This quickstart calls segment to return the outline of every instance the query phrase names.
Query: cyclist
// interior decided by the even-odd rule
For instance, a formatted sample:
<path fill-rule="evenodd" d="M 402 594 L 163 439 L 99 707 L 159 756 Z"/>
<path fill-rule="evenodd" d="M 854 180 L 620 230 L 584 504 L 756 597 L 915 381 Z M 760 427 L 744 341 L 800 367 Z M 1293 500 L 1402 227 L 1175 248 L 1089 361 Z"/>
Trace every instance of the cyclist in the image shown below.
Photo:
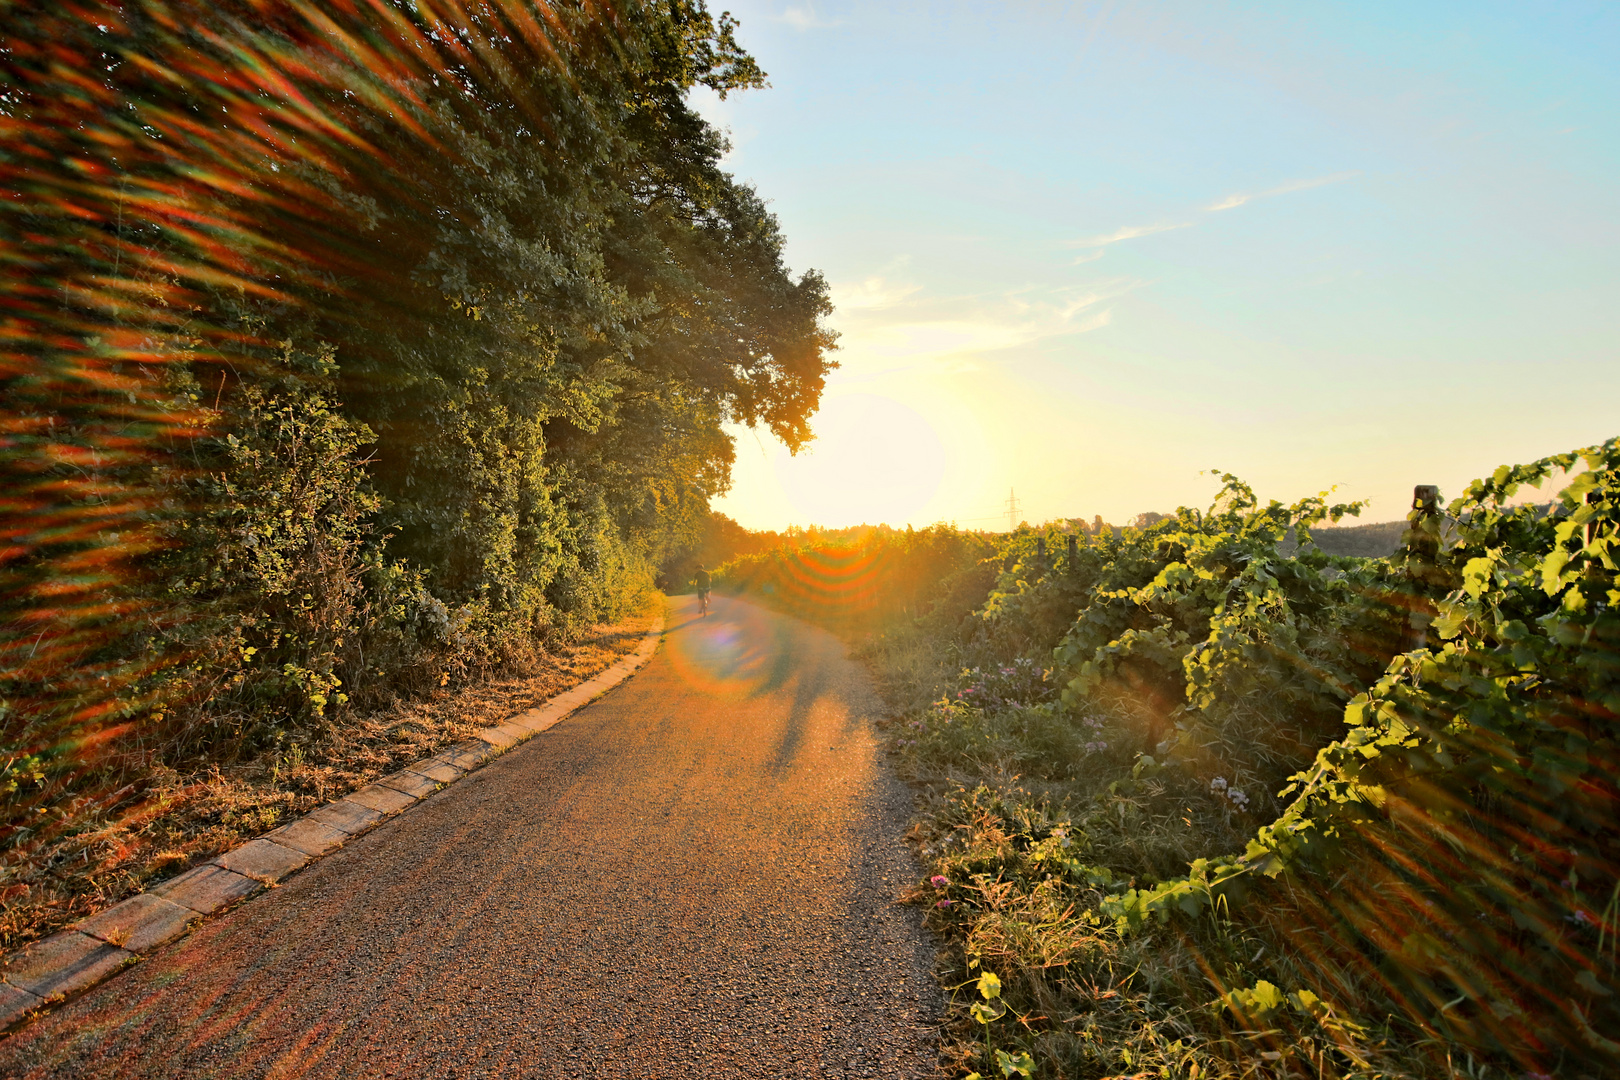
<path fill-rule="evenodd" d="M 700 606 L 701 614 L 706 617 L 709 605 L 709 599 L 711 588 L 711 575 L 704 569 L 703 565 L 699 564 L 694 575 L 693 583 L 697 590 Z"/>

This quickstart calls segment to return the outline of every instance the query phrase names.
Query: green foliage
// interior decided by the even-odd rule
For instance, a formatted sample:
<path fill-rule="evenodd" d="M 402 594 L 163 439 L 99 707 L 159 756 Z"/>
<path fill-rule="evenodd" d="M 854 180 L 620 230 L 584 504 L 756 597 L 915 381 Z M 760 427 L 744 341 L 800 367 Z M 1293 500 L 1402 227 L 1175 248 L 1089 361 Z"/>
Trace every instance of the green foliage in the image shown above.
<path fill-rule="evenodd" d="M 736 22 L 695 2 L 630 7 L 614 28 L 577 13 L 561 16 L 574 44 L 551 62 L 508 67 L 498 80 L 423 84 L 418 119 L 443 146 L 425 157 L 414 126 L 380 118 L 369 153 L 347 156 L 328 178 L 363 215 L 340 222 L 342 231 L 371 252 L 367 272 L 346 282 L 305 284 L 298 319 L 316 317 L 309 332 L 336 343 L 335 396 L 376 437 L 363 488 L 377 492 L 375 529 L 388 537 L 388 556 L 418 570 L 447 615 L 426 643 L 451 649 L 450 667 L 480 666 L 522 651 L 524 640 L 614 618 L 648 589 L 657 563 L 690 537 L 727 481 L 733 452 L 721 422 L 764 423 L 794 446 L 805 439 L 833 339 L 818 323 L 828 309 L 825 286 L 813 272 L 794 282 L 781 262 L 782 235 L 760 199 L 718 167 L 724 143 L 688 106 L 685 93 L 699 82 L 723 92 L 763 84 L 763 74 L 735 39 Z M 290 671 L 306 682 L 325 669 L 300 663 Z M 348 117 L 354 110 L 329 94 L 327 103 Z M 226 396 L 251 392 L 252 375 Z"/>
<path fill-rule="evenodd" d="M 349 701 L 350 689 L 367 683 L 367 670 L 395 673 L 418 659 L 424 649 L 445 644 L 450 612 L 427 590 L 423 571 L 385 557 L 385 539 L 375 523 L 381 501 L 366 483 L 370 432 L 341 414 L 332 392 L 333 355 L 329 346 L 304 353 L 288 343 L 233 395 L 220 435 L 196 445 L 191 460 L 171 469 L 165 481 L 195 512 L 177 522 L 155 576 L 166 588 L 165 618 L 145 624 L 142 644 L 156 656 L 183 659 L 159 668 L 141 684 L 154 709 L 141 728 L 142 743 L 173 736 L 171 754 L 198 751 L 227 756 L 293 727 L 327 721 Z"/>
<path fill-rule="evenodd" d="M 1220 474 L 1225 486 L 1208 512 L 1181 508 L 1176 516 L 1104 541 L 1093 558 L 1103 563 L 1079 616 L 1053 654 L 1057 667 L 1070 677 L 1063 693 L 1067 704 L 1100 694 L 1127 703 L 1144 721 L 1144 750 L 1153 751 L 1172 734 L 1189 750 L 1208 741 L 1204 730 L 1259 693 L 1282 701 L 1298 726 L 1273 736 L 1290 744 L 1308 743 L 1332 722 L 1366 668 L 1352 598 L 1375 584 L 1377 571 L 1333 559 L 1310 547 L 1310 527 L 1360 510 L 1359 504 L 1328 505 L 1323 497 L 1261 507 L 1250 488 L 1229 474 Z M 1292 535 L 1305 547 L 1297 558 L 1282 558 L 1277 546 Z"/>
<path fill-rule="evenodd" d="M 729 14 L 713 17 L 702 0 L 545 8 L 514 0 L 431 11 L 398 4 L 346 7 L 291 0 L 271 13 L 235 1 L 143 0 L 21 16 L 4 54 L 6 161 L 20 168 L 3 220 L 7 241 L 27 242 L 40 298 L 30 309 L 4 380 L 6 502 L 25 541 L 4 566 L 0 761 L 43 761 L 47 780 L 16 813 L 68 796 L 92 768 L 140 768 L 165 755 L 224 756 L 339 720 L 348 698 L 376 702 L 522 662 L 549 640 L 619 616 L 646 594 L 660 563 L 692 544 L 728 481 L 734 451 L 723 424 L 764 425 L 794 448 L 806 442 L 833 348 L 827 287 L 817 272 L 789 273 L 781 230 L 761 197 L 721 168 L 726 142 L 687 102 L 694 85 L 727 92 L 765 85 Z"/>
<path fill-rule="evenodd" d="M 787 541 L 786 535 L 772 531 L 754 531 L 746 529 L 724 514 L 711 510 L 698 521 L 688 535 L 674 545 L 659 569 L 659 586 L 669 591 L 677 592 L 688 585 L 699 565 L 712 571 L 742 556 L 759 555 L 778 547 Z"/>
<path fill-rule="evenodd" d="M 1168 1069 L 1167 1075 L 1311 1072 L 1321 1075 L 1447 1074 L 1466 1058 L 1469 1072 L 1615 1074 L 1620 850 L 1616 848 L 1620 635 L 1615 619 L 1619 442 L 1494 473 L 1441 511 L 1414 510 L 1399 552 L 1388 560 L 1335 559 L 1314 547 L 1312 528 L 1352 508 L 1315 499 L 1263 506 L 1232 476 L 1214 507 L 1082 536 L 1071 559 L 1055 532 L 1008 536 L 984 605 L 949 631 L 915 632 L 904 647 L 868 650 L 911 695 L 890 736 L 904 769 L 934 792 L 922 850 L 938 871 L 925 895 L 965 974 L 993 965 L 1008 1013 L 1023 1018 L 1015 1044 L 1057 1075 Z M 1121 965 L 1137 978 L 1107 1030 L 1113 1059 L 1081 1033 Z M 1520 487 L 1571 475 L 1553 505 L 1515 505 Z M 963 1037 L 1005 1022 L 963 1005 Z M 974 1050 L 970 1058 L 987 1075 L 998 1060 Z"/>
<path fill-rule="evenodd" d="M 1196 928 L 1214 933 L 1183 935 L 1124 934 L 1098 908 L 1129 889 L 1130 880 L 1099 864 L 1118 850 L 1093 821 L 1083 827 L 1060 807 L 1018 791 L 982 786 L 948 792 L 919 831 L 923 853 L 937 873 L 912 895 L 927 906 L 929 924 L 945 939 L 954 988 L 953 1011 L 963 1043 L 947 1052 L 984 1076 L 1016 1062 L 1047 1076 L 1108 1076 L 1128 1074 L 1232 1077 L 1270 1073 L 1269 1063 L 1286 1059 L 1313 1075 L 1395 1076 L 1378 1044 L 1380 1034 L 1343 1020 L 1338 1010 L 1310 989 L 1283 996 L 1283 1012 L 1272 1010 L 1273 994 L 1243 968 L 1258 947 L 1223 921 Z M 1211 994 L 1210 978 L 1234 981 Z"/>
<path fill-rule="evenodd" d="M 964 665 L 951 694 L 956 705 L 971 704 L 980 676 L 1029 666 L 1043 672 L 1043 687 L 985 703 L 990 714 L 1005 706 L 1037 706 L 1005 721 L 987 717 L 951 728 L 941 722 L 956 714 L 942 709 L 922 718 L 919 728 L 935 736 L 953 733 L 924 754 L 966 752 L 962 735 L 976 724 L 1016 725 L 1020 735 L 996 753 L 1003 764 L 1029 776 L 1074 777 L 1089 767 L 1115 767 L 1139 751 L 1176 761 L 1206 783 L 1216 777 L 1259 803 L 1337 731 L 1344 702 L 1382 667 L 1378 657 L 1400 633 L 1400 620 L 1385 606 L 1360 604 L 1358 597 L 1386 588 L 1393 572 L 1383 564 L 1329 557 L 1309 546 L 1312 526 L 1359 510 L 1355 505 L 1329 505 L 1324 497 L 1262 506 L 1243 482 L 1222 473 L 1223 490 L 1208 512 L 1184 508 L 1175 515 L 1143 515 L 1143 528 L 1099 529 L 1096 534 L 1022 531 L 1006 539 L 999 570 L 980 611 L 951 638 L 950 650 Z M 1294 557 L 1280 555 L 1278 545 L 1297 539 L 1307 545 Z"/>
<path fill-rule="evenodd" d="M 432 586 L 447 602 L 480 604 L 523 623 L 577 624 L 601 617 L 595 602 L 623 591 L 595 579 L 602 567 L 643 589 L 656 564 L 689 540 L 729 477 L 732 450 L 722 422 L 763 423 L 794 447 L 806 439 L 833 340 L 818 322 L 829 311 L 825 285 L 813 271 L 794 281 L 782 262 L 783 236 L 760 198 L 719 168 L 725 143 L 686 103 L 687 90 L 699 83 L 724 91 L 762 85 L 763 75 L 737 43 L 729 15 L 715 22 L 700 0 L 670 5 L 630 5 L 616 29 L 577 13 L 561 15 L 577 38 L 560 63 L 524 63 L 499 86 L 477 86 L 471 97 L 449 84 L 424 87 L 426 118 L 449 152 L 423 158 L 407 127 L 383 132 L 397 152 L 356 160 L 341 180 L 350 203 L 377 208 L 361 234 L 379 266 L 345 295 L 323 330 L 340 343 L 344 404 L 379 435 L 373 473 L 396 552 L 433 571 Z M 316 293 L 310 305 L 329 311 L 330 297 Z"/>
<path fill-rule="evenodd" d="M 938 524 L 922 530 L 866 526 L 841 532 L 813 530 L 793 536 L 773 550 L 735 559 L 714 573 L 714 587 L 724 593 L 748 596 L 788 613 L 841 630 L 883 631 L 920 618 L 949 621 L 961 618 L 984 594 L 975 587 L 981 561 L 994 550 L 990 541 L 981 535 Z"/>
<path fill-rule="evenodd" d="M 1385 970 L 1455 1038 L 1529 1062 L 1554 1052 L 1613 1065 L 1620 1045 L 1600 1033 L 1620 1028 L 1610 910 L 1620 889 L 1620 851 L 1613 826 L 1620 814 L 1620 600 L 1614 556 L 1620 531 L 1620 440 L 1499 471 L 1449 506 L 1457 540 L 1422 572 L 1447 591 L 1438 601 L 1429 645 L 1395 657 L 1384 675 L 1344 710 L 1349 733 L 1325 747 L 1290 787 L 1296 799 L 1223 873 L 1323 872 L 1353 864 L 1358 878 L 1338 903 Z M 1519 487 L 1583 465 L 1551 511 L 1508 504 Z M 1393 894 L 1425 913 L 1418 926 L 1390 905 Z"/>
<path fill-rule="evenodd" d="M 371 523 L 379 501 L 365 489 L 363 451 L 372 433 L 341 416 L 329 395 L 289 379 L 277 393 L 255 384 L 244 389 L 236 403 L 235 428 L 220 441 L 221 471 L 205 475 L 200 484 L 210 516 L 189 521 L 179 533 L 194 575 L 181 580 L 189 602 L 208 604 L 236 625 L 231 647 L 241 666 L 225 663 L 221 671 L 234 673 L 245 707 L 320 717 L 328 704 L 344 704 L 343 680 L 336 674 L 345 634 L 354 634 L 365 605 L 363 576 L 368 547 L 377 547 Z"/>

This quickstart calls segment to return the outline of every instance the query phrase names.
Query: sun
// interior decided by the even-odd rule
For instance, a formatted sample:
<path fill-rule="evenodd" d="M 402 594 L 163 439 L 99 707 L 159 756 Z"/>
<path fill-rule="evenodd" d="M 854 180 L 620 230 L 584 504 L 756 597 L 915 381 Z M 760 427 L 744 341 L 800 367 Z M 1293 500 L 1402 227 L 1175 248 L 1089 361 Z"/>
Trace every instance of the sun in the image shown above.
<path fill-rule="evenodd" d="M 922 515 L 939 493 L 946 470 L 946 446 L 932 424 L 918 412 L 890 396 L 862 392 L 828 396 L 816 418 L 817 440 L 797 456 L 780 451 L 774 462 L 776 476 L 799 520 L 834 526 L 904 522 Z"/>

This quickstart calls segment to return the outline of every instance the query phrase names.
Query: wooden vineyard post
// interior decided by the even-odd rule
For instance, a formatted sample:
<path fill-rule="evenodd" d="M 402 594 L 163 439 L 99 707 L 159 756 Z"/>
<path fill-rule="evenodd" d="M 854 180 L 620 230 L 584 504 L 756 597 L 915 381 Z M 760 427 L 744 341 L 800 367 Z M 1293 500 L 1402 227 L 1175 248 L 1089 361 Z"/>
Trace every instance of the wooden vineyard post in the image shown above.
<path fill-rule="evenodd" d="M 1411 510 L 1408 515 L 1408 527 L 1402 537 L 1406 570 L 1410 588 L 1410 600 L 1403 652 L 1423 648 L 1436 610 L 1430 595 L 1441 582 L 1442 574 L 1438 562 L 1441 546 L 1441 526 L 1438 485 L 1415 485 Z"/>
<path fill-rule="evenodd" d="M 1415 485 L 1412 508 L 1408 516 L 1409 525 L 1404 541 L 1407 547 L 1409 558 L 1415 558 L 1426 564 L 1434 564 L 1440 549 L 1439 510 L 1439 488 L 1435 485 Z"/>

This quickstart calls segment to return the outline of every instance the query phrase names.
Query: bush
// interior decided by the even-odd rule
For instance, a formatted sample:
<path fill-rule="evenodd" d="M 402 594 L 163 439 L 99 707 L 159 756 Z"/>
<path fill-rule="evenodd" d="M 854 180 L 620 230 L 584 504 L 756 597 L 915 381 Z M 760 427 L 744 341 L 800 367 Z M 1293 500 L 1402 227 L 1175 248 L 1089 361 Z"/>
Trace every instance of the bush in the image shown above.
<path fill-rule="evenodd" d="M 765 84 L 729 16 L 713 17 L 702 1 L 605 9 L 565 5 L 536 23 L 504 3 L 426 14 L 412 5 L 258 5 L 229 0 L 8 9 L 1 117 L 9 163 L 0 229 L 29 281 L 16 292 L 0 374 L 0 509 L 6 516 L 0 564 L 0 760 L 13 762 L 0 836 L 25 847 L 118 771 L 163 755 L 226 758 L 338 720 L 346 698 L 377 700 L 499 670 L 634 604 L 726 485 L 733 451 L 724 421 L 763 425 L 794 448 L 806 441 L 833 347 L 826 284 L 814 270 L 793 277 L 783 262 L 784 237 L 762 198 L 723 170 L 724 140 L 688 103 L 695 85 L 724 94 Z"/>
<path fill-rule="evenodd" d="M 950 620 L 972 603 L 977 566 L 993 549 L 986 537 L 938 524 L 919 531 L 909 527 L 903 532 L 882 526 L 835 532 L 813 531 L 769 551 L 735 559 L 714 572 L 714 587 L 723 593 L 744 595 L 802 618 L 843 631 L 881 632 L 920 619 Z"/>
<path fill-rule="evenodd" d="M 1314 499 L 1263 506 L 1232 476 L 1214 506 L 1091 536 L 1070 561 L 1053 532 L 1007 537 L 986 603 L 958 625 L 932 633 L 919 625 L 866 653 L 891 673 L 885 687 L 911 694 L 889 734 L 904 770 L 921 785 L 929 812 L 916 833 L 937 873 L 914 895 L 948 939 L 958 996 L 956 1059 L 989 1075 L 1021 1052 L 1051 1075 L 1163 1071 L 1168 1075 L 1450 1075 L 1460 1061 L 1474 1074 L 1620 1074 L 1614 992 L 1620 853 L 1614 845 L 1620 635 L 1614 623 L 1618 443 L 1496 472 L 1440 513 L 1414 512 L 1395 558 L 1333 558 L 1313 546 L 1312 527 L 1353 508 Z M 1585 464 L 1553 508 L 1512 506 L 1517 488 Z"/>

